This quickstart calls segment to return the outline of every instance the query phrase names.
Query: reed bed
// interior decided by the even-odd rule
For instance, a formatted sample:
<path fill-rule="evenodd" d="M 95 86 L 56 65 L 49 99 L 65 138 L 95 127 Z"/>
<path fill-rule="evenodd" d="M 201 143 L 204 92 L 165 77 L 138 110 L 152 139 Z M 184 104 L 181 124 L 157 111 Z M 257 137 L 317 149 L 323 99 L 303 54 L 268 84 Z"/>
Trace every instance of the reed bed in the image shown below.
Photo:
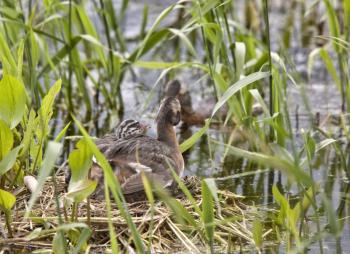
<path fill-rule="evenodd" d="M 132 219 L 135 224 L 142 239 L 146 246 L 151 242 L 151 253 L 168 253 L 181 252 L 186 253 L 190 251 L 194 253 L 201 253 L 206 250 L 206 245 L 199 232 L 190 226 L 177 222 L 172 211 L 161 201 L 155 202 L 153 215 L 151 212 L 151 205 L 147 200 L 128 204 L 127 208 Z M 57 206 L 55 202 L 55 188 L 51 178 L 45 184 L 41 194 L 28 219 L 24 219 L 25 211 L 31 194 L 24 188 L 19 189 L 18 199 L 13 211 L 13 238 L 7 239 L 6 234 L 2 229 L 3 240 L 0 240 L 0 245 L 3 250 L 21 249 L 23 251 L 44 250 L 51 251 L 53 238 L 58 226 Z M 215 220 L 220 221 L 224 218 L 231 218 L 228 222 L 217 224 L 214 248 L 219 252 L 224 252 L 249 246 L 254 246 L 254 240 L 252 234 L 252 222 L 258 218 L 264 220 L 268 210 L 260 211 L 257 207 L 244 204 L 244 197 L 235 194 L 227 190 L 217 190 L 221 201 L 216 204 Z M 126 222 L 114 203 L 111 208 L 111 221 L 106 213 L 107 209 L 105 200 L 90 198 L 90 219 L 87 218 L 87 201 L 78 205 L 77 216 L 74 221 L 77 227 L 78 223 L 90 224 L 92 232 L 89 244 L 84 251 L 103 253 L 110 250 L 108 222 L 112 222 L 117 233 L 116 237 L 123 251 L 131 251 L 135 249 L 130 241 L 132 237 Z M 184 177 L 185 184 L 196 200 L 198 207 L 202 204 L 200 180 L 196 176 Z M 196 213 L 191 202 L 183 195 L 179 195 L 175 198 L 181 202 L 194 218 L 200 220 L 200 215 Z M 56 177 L 57 187 L 56 192 L 64 196 L 65 189 L 64 176 Z M 264 233 L 264 238 L 268 238 L 272 231 L 267 229 Z M 61 214 L 70 214 L 71 210 L 65 211 L 61 210 Z M 67 216 L 64 220 L 68 225 L 71 218 Z M 1 229 L 5 227 L 1 220 Z M 152 231 L 150 239 L 150 228 Z"/>

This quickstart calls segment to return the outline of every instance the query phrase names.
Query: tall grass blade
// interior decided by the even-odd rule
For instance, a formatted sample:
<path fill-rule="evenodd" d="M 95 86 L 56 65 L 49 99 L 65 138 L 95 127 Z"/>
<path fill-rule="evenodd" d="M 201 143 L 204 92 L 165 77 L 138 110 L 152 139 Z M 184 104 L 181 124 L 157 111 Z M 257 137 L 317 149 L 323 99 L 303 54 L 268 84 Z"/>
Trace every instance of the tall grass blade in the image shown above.
<path fill-rule="evenodd" d="M 27 212 L 26 210 L 25 216 L 27 219 L 30 214 L 33 206 L 40 194 L 42 190 L 42 188 L 47 178 L 51 173 L 56 161 L 58 158 L 61 152 L 62 144 L 56 142 L 50 141 L 47 146 L 44 158 L 43 163 L 39 171 L 38 178 L 38 183 L 37 187 L 34 192 L 32 194 L 28 203 Z"/>
<path fill-rule="evenodd" d="M 208 129 L 210 125 L 210 119 L 207 119 L 205 123 L 205 126 L 203 127 L 195 133 L 189 138 L 183 142 L 180 146 L 180 149 L 182 153 L 183 153 L 189 149 L 205 134 Z"/>
<path fill-rule="evenodd" d="M 276 156 L 272 156 L 254 152 L 247 151 L 239 148 L 224 144 L 215 140 L 212 142 L 223 145 L 228 148 L 228 152 L 237 156 L 245 158 L 252 161 L 263 165 L 284 171 L 287 175 L 293 179 L 295 179 L 300 183 L 302 183 L 309 187 L 312 183 L 310 176 L 303 171 L 293 163 L 289 161 Z"/>
<path fill-rule="evenodd" d="M 202 218 L 204 225 L 207 238 L 212 254 L 214 250 L 214 248 L 213 250 L 215 226 L 214 221 L 214 204 L 212 191 L 210 190 L 206 181 L 202 179 L 202 196 L 203 200 L 202 207 Z"/>
<path fill-rule="evenodd" d="M 124 198 L 122 194 L 121 187 L 119 183 L 113 173 L 113 171 L 110 165 L 106 159 L 103 155 L 99 150 L 86 131 L 77 119 L 73 115 L 72 117 L 75 123 L 86 140 L 86 141 L 97 160 L 99 164 L 102 168 L 104 173 L 104 177 L 107 181 L 108 187 L 113 195 L 113 196 L 122 215 L 126 221 L 131 232 L 132 238 L 135 244 L 136 248 L 138 252 L 144 252 L 144 246 L 139 233 L 137 230 L 135 225 L 131 217 L 126 208 Z"/>
<path fill-rule="evenodd" d="M 268 77 L 270 74 L 269 72 L 256 72 L 245 77 L 235 83 L 231 86 L 229 88 L 218 101 L 215 106 L 214 108 L 211 116 L 213 117 L 222 106 L 235 94 L 243 88 L 255 82 L 264 78 Z"/>

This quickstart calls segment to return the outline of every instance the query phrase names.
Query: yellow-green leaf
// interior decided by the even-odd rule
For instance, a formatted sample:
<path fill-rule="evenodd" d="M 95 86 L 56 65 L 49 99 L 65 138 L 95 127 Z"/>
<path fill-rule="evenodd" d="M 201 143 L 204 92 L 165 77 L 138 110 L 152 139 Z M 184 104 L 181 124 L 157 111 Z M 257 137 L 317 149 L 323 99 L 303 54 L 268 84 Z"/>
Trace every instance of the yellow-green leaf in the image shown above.
<path fill-rule="evenodd" d="M 13 145 L 13 134 L 8 126 L 4 121 L 0 120 L 0 159 L 4 158 L 4 157 L 11 149 Z"/>
<path fill-rule="evenodd" d="M 11 210 L 14 204 L 15 204 L 16 198 L 14 195 L 9 192 L 5 191 L 0 189 L 0 209 L 4 211 L 4 212 L 7 211 Z"/>
<path fill-rule="evenodd" d="M 27 120 L 24 128 L 25 128 L 21 145 L 23 145 L 23 149 L 21 151 L 20 156 L 24 156 L 29 149 L 30 145 L 34 146 L 35 143 L 33 138 L 33 134 L 37 126 L 37 122 L 35 121 L 36 115 L 35 111 L 32 109 L 31 109 Z"/>
<path fill-rule="evenodd" d="M 14 77 L 10 75 L 5 74 L 0 82 L 0 89 L 1 93 L 0 100 L 0 118 L 4 121 L 9 125 L 11 129 L 17 126 L 17 125 L 21 120 L 25 111 L 26 95 L 25 89 L 22 83 Z"/>
<path fill-rule="evenodd" d="M 194 134 L 189 138 L 184 141 L 180 146 L 180 149 L 182 153 L 186 151 L 194 145 L 202 136 L 202 135 L 206 133 L 207 129 L 208 129 L 210 124 L 210 120 L 206 120 L 205 125 L 204 127 L 203 127 Z"/>
<path fill-rule="evenodd" d="M 73 150 L 70 154 L 68 160 L 70 168 L 72 172 L 71 180 L 70 185 L 80 180 L 86 179 L 88 175 L 88 173 L 92 163 L 92 152 L 85 140 L 84 138 L 77 143 L 77 149 Z"/>
<path fill-rule="evenodd" d="M 202 208 L 203 212 L 202 215 L 202 219 L 205 226 L 205 232 L 209 243 L 213 245 L 214 235 L 214 207 L 213 194 L 212 194 L 210 189 L 205 180 L 202 180 L 202 199 L 203 197 Z"/>
<path fill-rule="evenodd" d="M 43 137 L 39 137 L 41 136 L 45 136 L 48 132 L 49 125 L 48 127 L 48 125 L 50 120 L 53 113 L 53 106 L 56 95 L 58 94 L 61 88 L 61 80 L 59 80 L 55 82 L 55 83 L 50 89 L 46 96 L 44 98 L 38 113 L 38 121 L 39 126 L 38 130 L 40 130 L 42 134 L 37 138 L 41 139 Z"/>
<path fill-rule="evenodd" d="M 262 234 L 263 236 L 262 227 L 262 223 L 259 219 L 255 219 L 253 222 L 253 227 L 252 234 L 253 232 L 253 237 L 256 247 L 261 248 L 262 246 L 262 239 L 263 241 Z"/>
<path fill-rule="evenodd" d="M 269 72 L 257 72 L 249 75 L 241 79 L 229 87 L 229 88 L 223 95 L 216 104 L 214 108 L 212 114 L 212 118 L 218 110 L 235 94 L 243 88 L 255 82 L 264 78 L 268 77 L 270 74 Z"/>
<path fill-rule="evenodd" d="M 86 180 L 82 180 L 80 181 L 74 182 L 74 184 L 70 184 L 68 192 L 66 196 L 68 199 L 72 199 L 77 203 L 82 201 L 88 197 L 89 195 L 93 193 L 97 185 L 97 183 L 96 181 Z"/>
<path fill-rule="evenodd" d="M 17 156 L 19 151 L 22 146 L 18 146 L 12 150 L 5 156 L 4 157 L 0 162 L 0 176 L 4 174 L 9 170 L 12 168 L 16 161 Z"/>
<path fill-rule="evenodd" d="M 1 61 L 4 73 L 15 75 L 16 73 L 16 64 L 10 49 L 6 39 L 4 38 L 3 33 L 0 33 L 0 53 L 1 51 L 0 57 L 0 61 Z M 4 6 L 0 7 L 3 8 L 4 8 Z"/>

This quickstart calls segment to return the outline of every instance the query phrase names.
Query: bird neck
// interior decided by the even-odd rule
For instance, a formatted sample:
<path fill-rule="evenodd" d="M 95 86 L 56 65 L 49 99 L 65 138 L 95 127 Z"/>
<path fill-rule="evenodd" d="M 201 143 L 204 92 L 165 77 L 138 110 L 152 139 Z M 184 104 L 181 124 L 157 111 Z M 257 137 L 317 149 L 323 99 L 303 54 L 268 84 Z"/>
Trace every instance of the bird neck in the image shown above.
<path fill-rule="evenodd" d="M 165 121 L 159 121 L 157 124 L 157 135 L 158 135 L 157 139 L 162 142 L 173 148 L 178 149 L 179 147 L 176 136 L 175 127 L 171 124 Z"/>

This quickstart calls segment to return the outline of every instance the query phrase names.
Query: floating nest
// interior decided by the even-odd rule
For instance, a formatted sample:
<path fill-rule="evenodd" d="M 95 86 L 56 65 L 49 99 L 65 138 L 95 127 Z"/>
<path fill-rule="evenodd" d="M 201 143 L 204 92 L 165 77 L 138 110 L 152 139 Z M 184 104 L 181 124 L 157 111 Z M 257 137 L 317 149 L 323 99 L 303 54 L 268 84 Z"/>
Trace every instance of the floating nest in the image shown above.
<path fill-rule="evenodd" d="M 0 248 L 7 253 L 15 253 L 20 249 L 22 254 L 37 250 L 52 250 L 52 242 L 59 219 L 58 214 L 59 210 L 64 223 L 71 222 L 71 210 L 65 211 L 57 209 L 57 198 L 65 194 L 64 176 L 56 176 L 57 195 L 55 195 L 52 179 L 48 180 L 44 186 L 41 197 L 37 201 L 31 212 L 29 219 L 24 219 L 27 203 L 31 195 L 24 187 L 17 197 L 17 201 L 13 211 L 12 224 L 13 238 L 8 237 L 4 219 L 0 218 Z M 145 246 L 149 246 L 151 253 L 200 253 L 208 251 L 204 229 L 199 230 L 185 223 L 180 223 L 169 208 L 162 201 L 157 201 L 154 206 L 153 213 L 150 204 L 146 201 L 132 203 L 127 205 L 128 210 L 144 242 Z M 254 206 L 248 206 L 243 203 L 243 198 L 225 190 L 218 190 L 220 202 L 215 204 L 215 219 L 217 223 L 215 227 L 214 242 L 215 251 L 222 252 L 228 252 L 254 245 L 252 233 L 252 222 L 257 219 L 264 221 L 263 213 Z M 77 216 L 74 221 L 89 224 L 92 231 L 88 244 L 86 253 L 104 253 L 110 251 L 110 243 L 106 202 L 102 199 L 90 199 L 90 219 L 88 219 L 87 212 L 88 202 L 83 202 L 77 208 Z M 124 219 L 115 204 L 112 204 L 111 222 L 114 226 L 120 248 L 124 251 L 132 253 L 135 249 L 130 231 Z M 184 181 L 187 187 L 191 192 L 200 208 L 202 201 L 200 179 L 196 177 L 185 177 Z M 200 215 L 196 212 L 191 203 L 183 196 L 175 197 L 196 220 L 200 222 Z M 47 234 L 36 236 L 34 232 L 46 230 Z M 263 232 L 264 238 L 270 232 Z"/>

